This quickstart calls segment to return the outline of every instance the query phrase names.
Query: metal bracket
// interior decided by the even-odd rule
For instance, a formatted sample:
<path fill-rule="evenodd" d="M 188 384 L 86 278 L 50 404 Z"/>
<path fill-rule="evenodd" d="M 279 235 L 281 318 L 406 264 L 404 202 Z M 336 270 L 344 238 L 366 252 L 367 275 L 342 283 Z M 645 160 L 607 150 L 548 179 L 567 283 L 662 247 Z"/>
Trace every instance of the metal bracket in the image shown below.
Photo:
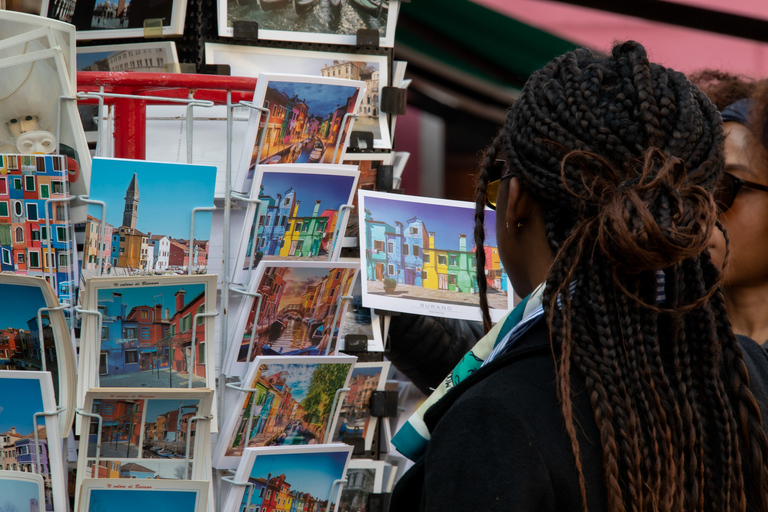
<path fill-rule="evenodd" d="M 49 254 L 53 253 L 55 254 L 53 247 L 53 235 L 50 222 L 49 207 L 52 203 L 68 203 L 76 198 L 72 196 L 60 198 L 47 198 L 44 204 L 46 230 L 47 234 L 46 247 Z M 66 243 L 71 260 L 70 261 L 70 265 L 74 266 L 78 260 L 77 255 L 76 246 L 73 251 L 73 246 L 69 230 L 67 229 Z M 53 281 L 53 271 L 52 267 L 56 266 L 56 262 L 54 260 L 52 265 L 48 265 L 49 281 L 51 284 Z M 61 177 L 67 184 L 67 177 L 63 175 Z M 43 256 L 43 263 L 45 268 L 45 256 Z"/>
<path fill-rule="evenodd" d="M 192 479 L 189 469 L 189 462 L 190 454 L 189 456 L 191 441 L 191 430 L 193 422 L 202 421 L 210 421 L 214 418 L 211 414 L 206 416 L 195 416 L 189 419 L 187 426 L 187 431 L 185 453 L 185 467 L 184 469 L 189 481 Z"/>
<path fill-rule="evenodd" d="M 378 48 L 380 45 L 380 35 L 378 30 L 374 29 L 365 29 L 361 28 L 357 30 L 356 37 L 356 46 L 360 46 Z"/>
<path fill-rule="evenodd" d="M 75 412 L 79 415 L 96 419 L 98 423 L 96 443 L 95 460 L 94 464 L 96 469 L 96 475 L 92 478 L 98 478 L 98 469 L 100 456 L 102 433 L 103 418 L 97 414 L 85 412 L 82 408 L 76 408 Z M 88 432 L 81 432 L 81 435 L 89 436 Z"/>
<path fill-rule="evenodd" d="M 233 23 L 233 37 L 236 38 L 258 41 L 258 34 L 259 26 L 257 22 L 235 20 Z"/>
<path fill-rule="evenodd" d="M 242 380 L 247 372 L 247 367 L 251 360 L 254 344 L 256 337 L 256 332 L 258 325 L 258 319 L 262 305 L 263 299 L 263 295 L 257 292 L 251 292 L 235 287 L 231 287 L 231 290 L 242 295 L 253 297 L 257 300 L 257 306 L 254 313 L 254 317 L 250 340 L 246 358 L 246 363 L 244 372 L 240 377 Z"/>
<path fill-rule="evenodd" d="M 328 261 L 332 261 L 332 257 L 335 251 L 336 245 L 339 241 L 339 237 L 342 236 L 340 228 L 345 215 L 349 215 L 354 208 L 354 205 L 350 204 L 344 204 L 339 207 L 339 217 L 334 228 L 333 241 L 331 245 L 331 249 L 329 253 Z"/>
<path fill-rule="evenodd" d="M 80 195 L 82 196 L 77 196 L 78 200 L 86 204 L 94 204 L 102 207 L 102 212 L 101 218 L 99 222 L 99 226 L 97 238 L 97 250 L 99 255 L 98 260 L 98 276 L 102 276 L 103 264 L 103 252 L 101 248 L 104 232 L 104 225 L 106 217 L 107 207 L 105 202 L 96 200 L 91 200 L 87 195 Z"/>
<path fill-rule="evenodd" d="M 348 295 L 340 297 L 337 304 L 337 308 L 334 314 L 333 322 L 329 328 L 330 333 L 327 346 L 325 355 L 329 354 L 330 349 L 334 331 L 334 326 L 336 326 L 340 313 L 343 308 L 343 302 L 348 301 L 354 300 L 355 297 Z M 337 344 L 338 342 L 338 336 L 337 338 Z"/>
<path fill-rule="evenodd" d="M 218 316 L 218 311 L 215 311 L 211 313 L 198 313 L 193 316 L 193 322 L 191 338 L 191 359 L 190 364 L 191 368 L 187 370 L 189 370 L 188 388 L 192 388 L 192 379 L 194 370 L 195 362 L 195 350 L 196 332 L 197 322 L 198 318 L 203 318 L 214 317 Z M 206 376 L 208 371 L 206 370 Z"/>
<path fill-rule="evenodd" d="M 47 364 L 45 360 L 45 352 L 44 337 L 42 319 L 42 312 L 62 311 L 71 307 L 69 303 L 55 307 L 44 307 L 37 310 L 37 324 L 39 332 L 39 342 L 41 353 L 41 371 L 47 371 Z M 52 324 L 52 320 L 49 315 L 49 324 Z"/>
<path fill-rule="evenodd" d="M 263 149 L 263 147 L 268 129 L 271 112 L 269 109 L 257 105 L 252 102 L 240 101 L 239 104 L 252 109 L 257 110 L 263 114 L 265 114 L 264 125 L 259 141 L 253 173 L 249 172 L 247 178 L 250 179 L 254 177 L 256 168 L 260 165 L 259 159 L 260 160 Z M 258 132 L 258 124 L 256 128 Z"/>
<path fill-rule="evenodd" d="M 259 389 L 253 388 L 246 388 L 242 387 L 242 380 L 239 384 L 231 383 L 226 383 L 225 387 L 242 392 L 251 392 L 251 404 L 249 410 L 246 428 L 243 434 L 244 439 L 244 448 L 248 447 L 248 441 L 252 426 L 253 414 L 253 410 L 256 404 L 255 403 Z"/>
<path fill-rule="evenodd" d="M 33 414 L 33 428 L 34 432 L 35 454 L 36 465 L 38 474 L 42 476 L 41 457 L 41 452 L 39 444 L 38 423 L 38 418 L 42 416 L 57 416 L 66 410 L 66 407 L 61 406 L 57 406 L 56 411 L 46 412 L 38 412 Z M 61 447 L 53 447 L 53 449 L 58 449 Z"/>
<path fill-rule="evenodd" d="M 337 138 L 337 139 L 333 156 L 331 163 L 336 163 L 336 159 L 343 134 L 345 133 L 347 127 L 348 119 L 351 118 L 357 119 L 360 115 L 352 113 L 347 113 L 343 116 L 342 121 Z"/>
<path fill-rule="evenodd" d="M 323 440 L 323 444 L 329 443 L 331 434 L 330 431 L 332 423 L 331 418 L 334 417 L 337 406 L 340 406 L 342 402 L 339 399 L 341 393 L 348 392 L 352 389 L 344 387 L 346 388 L 340 388 L 336 390 L 333 401 L 329 416 L 329 420 L 326 429 L 325 435 Z"/>
<path fill-rule="evenodd" d="M 344 485 L 348 482 L 347 478 L 343 478 L 341 479 L 337 479 L 332 482 L 331 489 L 329 495 L 329 501 L 335 500 L 335 505 L 334 512 L 337 512 L 340 504 L 340 500 L 334 498 L 340 493 Z M 334 491 L 338 485 L 339 490 L 335 494 Z"/>
<path fill-rule="evenodd" d="M 247 512 L 251 504 L 253 493 L 255 486 L 253 483 L 249 482 L 244 483 L 235 481 L 233 477 L 222 476 L 221 480 L 226 482 L 232 485 L 242 487 L 248 487 L 248 497 L 246 501 L 245 506 L 243 510 Z"/>
<path fill-rule="evenodd" d="M 408 90 L 390 86 L 385 86 L 381 88 L 381 104 L 380 111 L 386 113 L 396 115 L 405 115 L 407 106 L 407 91 Z"/>
<path fill-rule="evenodd" d="M 189 249 L 188 275 L 192 275 L 192 266 L 194 255 L 194 237 L 195 217 L 196 213 L 204 211 L 215 211 L 217 207 L 197 207 L 192 209 L 191 218 L 190 230 Z"/>

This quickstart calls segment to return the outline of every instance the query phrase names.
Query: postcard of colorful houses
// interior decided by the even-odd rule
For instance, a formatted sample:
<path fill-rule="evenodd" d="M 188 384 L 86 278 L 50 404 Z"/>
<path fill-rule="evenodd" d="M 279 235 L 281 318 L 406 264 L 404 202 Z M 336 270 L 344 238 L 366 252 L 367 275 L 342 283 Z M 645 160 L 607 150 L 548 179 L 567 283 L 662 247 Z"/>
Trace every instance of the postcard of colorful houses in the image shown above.
<path fill-rule="evenodd" d="M 252 447 L 323 444 L 329 442 L 340 408 L 337 391 L 348 386 L 350 377 L 356 358 L 352 356 L 260 356 L 251 365 L 243 381 L 242 389 L 255 391 L 237 391 L 235 406 L 231 408 L 214 449 L 213 466 L 220 469 L 235 469 L 245 448 Z"/>
<path fill-rule="evenodd" d="M 261 9 L 251 4 L 243 4 L 233 0 L 220 0 L 218 4 L 218 34 L 223 37 L 234 37 L 233 25 L 235 21 L 249 21 L 258 23 L 258 39 L 263 40 L 272 40 L 357 46 L 357 32 L 361 29 L 378 30 L 380 38 L 377 46 L 390 47 L 394 46 L 394 35 L 399 9 L 399 0 L 382 1 L 376 0 L 359 0 L 319 2 L 315 1 L 269 0 L 260 1 Z"/>
<path fill-rule="evenodd" d="M 335 511 L 339 498 L 339 480 L 343 479 L 348 467 L 352 450 L 351 446 L 340 444 L 328 444 L 324 445 L 290 446 L 271 448 L 246 448 L 233 480 L 241 485 L 230 485 L 221 512 L 233 512 L 261 510 L 312 511 Z"/>
<path fill-rule="evenodd" d="M 70 193 L 75 196 L 88 194 L 88 186 L 90 178 L 91 158 L 75 101 L 58 101 L 61 96 L 72 97 L 74 92 L 61 49 L 57 47 L 0 59 L 0 98 L 9 98 L 0 108 L 0 153 L 6 154 L 15 153 L 57 153 L 65 156 Z M 72 222 L 85 222 L 85 207 L 73 204 Z M 60 140 L 56 140 L 58 119 L 59 131 Z"/>
<path fill-rule="evenodd" d="M 67 510 L 67 479 L 63 463 L 59 422 L 55 414 L 35 417 L 36 413 L 53 413 L 57 411 L 50 373 L 41 371 L 24 371 L 8 370 L 0 372 L 0 388 L 8 391 L 0 395 L 0 467 L 4 470 L 38 474 L 42 477 L 44 484 L 44 504 L 40 503 L 41 510 Z"/>
<path fill-rule="evenodd" d="M 78 384 L 78 404 L 83 404 L 85 391 L 94 387 L 122 387 L 147 389 L 215 388 L 214 362 L 215 352 L 213 340 L 214 322 L 213 317 L 196 317 L 196 315 L 214 312 L 216 297 L 216 275 L 130 277 L 96 277 L 88 279 L 83 301 L 87 310 L 101 312 L 101 319 L 92 314 L 84 315 L 81 328 L 80 365 Z"/>
<path fill-rule="evenodd" d="M 70 210 L 66 202 L 61 201 L 69 196 L 65 157 L 57 155 L 0 154 L 0 271 L 42 277 L 46 279 L 57 293 L 62 292 L 73 280 L 73 257 L 75 253 L 70 218 Z M 63 296 L 61 300 L 68 300 L 68 296 Z"/>
<path fill-rule="evenodd" d="M 79 485 L 86 478 L 138 479 L 142 480 L 169 479 L 185 480 L 190 479 L 207 480 L 211 475 L 210 421 L 200 419 L 210 417 L 213 401 L 213 391 L 205 389 L 159 390 L 112 388 L 103 388 L 87 391 L 84 409 L 101 417 L 101 431 L 98 419 L 84 416 L 80 420 L 80 443 L 77 473 Z"/>
<path fill-rule="evenodd" d="M 474 203 L 367 191 L 361 190 L 358 195 L 361 269 L 364 305 L 374 308 L 418 314 L 480 320 L 474 237 Z M 498 321 L 511 309 L 513 296 L 506 274 L 501 265 L 493 229 L 487 229 L 484 249 L 486 260 L 484 274 L 488 287 L 488 299 L 492 321 Z M 493 211 L 486 210 L 486 226 L 493 226 L 495 217 Z"/>
<path fill-rule="evenodd" d="M 343 487 L 337 512 L 355 512 L 367 510 L 369 495 L 378 493 L 387 492 L 384 488 L 384 480 L 387 463 L 379 460 L 359 459 L 352 459 L 349 464 L 345 476 L 347 480 Z"/>
<path fill-rule="evenodd" d="M 356 279 L 350 292 L 351 300 L 340 322 L 339 333 L 339 343 L 338 350 L 342 352 L 346 348 L 348 341 L 353 342 L 353 337 L 364 337 L 367 341 L 367 348 L 368 352 L 384 352 L 383 338 L 379 316 L 369 308 L 363 306 L 362 297 L 361 279 Z"/>
<path fill-rule="evenodd" d="M 41 510 L 45 510 L 45 485 L 41 476 L 37 474 L 18 471 L 8 471 L 0 469 L 0 495 L 3 501 L 3 510 L 10 512 L 37 512 Z"/>
<path fill-rule="evenodd" d="M 230 337 L 223 367 L 227 375 L 244 375 L 250 362 L 258 355 L 327 355 L 336 352 L 337 325 L 349 302 L 341 299 L 349 293 L 359 268 L 359 262 L 280 261 L 262 261 L 254 272 L 254 278 L 250 280 L 249 292 L 261 294 L 260 300 L 248 295 L 241 302 Z"/>
<path fill-rule="evenodd" d="M 103 214 L 101 205 L 90 205 L 83 254 L 83 275 L 87 277 L 98 274 L 100 264 L 102 272 L 109 275 L 135 275 L 185 273 L 190 266 L 195 273 L 204 273 L 207 265 L 211 212 L 199 211 L 194 218 L 194 237 L 190 242 L 192 215 L 195 208 L 213 206 L 216 175 L 216 167 L 187 164 L 154 162 L 126 159 L 94 158 L 90 199 L 106 202 L 106 218 L 102 218 Z"/>
<path fill-rule="evenodd" d="M 5 301 L 0 313 L 0 370 L 49 371 L 51 375 L 57 403 L 67 409 L 59 415 L 60 433 L 68 435 L 74 418 L 77 374 L 74 348 L 63 312 L 54 308 L 60 306 L 49 284 L 43 278 L 0 273 L 0 297 L 13 298 Z"/>
<path fill-rule="evenodd" d="M 282 163 L 338 164 L 347 145 L 354 119 L 351 115 L 357 113 L 366 91 L 365 81 L 301 75 L 260 73 L 258 77 L 253 99 L 253 103 L 269 110 L 269 115 L 255 109 L 251 110 L 245 142 L 239 165 L 234 171 L 232 181 L 234 190 L 254 195 L 253 185 L 254 171 L 258 165 Z M 259 154 L 259 146 L 263 135 L 264 140 Z"/>
<path fill-rule="evenodd" d="M 342 157 L 342 163 L 356 166 L 360 172 L 360 177 L 358 181 L 358 190 L 377 190 L 378 169 L 382 166 L 390 166 L 394 164 L 395 156 L 395 152 L 383 153 L 370 153 L 354 152 L 346 151 Z M 357 194 L 352 202 L 355 207 L 354 213 L 357 214 Z M 356 124 L 355 130 L 358 129 Z"/>
<path fill-rule="evenodd" d="M 372 133 L 375 149 L 389 149 L 391 145 L 387 115 L 381 112 L 380 89 L 389 85 L 389 67 L 386 55 L 369 55 L 354 53 L 320 52 L 304 50 L 234 45 L 215 43 L 205 43 L 206 63 L 230 65 L 231 75 L 257 77 L 261 73 L 286 73 L 348 79 L 364 81 L 366 88 L 354 127 L 355 131 L 366 131 Z"/>
<path fill-rule="evenodd" d="M 261 260 L 337 260 L 341 250 L 341 241 L 350 212 L 341 206 L 350 204 L 354 196 L 359 172 L 354 166 L 336 165 L 279 164 L 272 166 L 260 166 L 254 184 L 260 203 L 250 203 L 246 217 L 249 221 L 243 227 L 232 279 L 236 283 L 248 283 L 249 269 L 255 268 Z"/>
<path fill-rule="evenodd" d="M 332 442 L 347 442 L 350 438 L 363 440 L 363 446 L 366 451 L 371 449 L 378 418 L 370 414 L 370 404 L 373 391 L 384 391 L 390 367 L 389 361 L 381 362 L 356 362 L 348 385 L 349 391 L 345 394 L 341 407 L 338 421 L 332 437 Z"/>
<path fill-rule="evenodd" d="M 209 482 L 200 480 L 129 480 L 121 481 L 97 478 L 84 479 L 79 497 L 79 503 L 75 510 L 79 512 L 134 512 L 138 510 L 172 512 L 206 512 L 209 502 Z"/>

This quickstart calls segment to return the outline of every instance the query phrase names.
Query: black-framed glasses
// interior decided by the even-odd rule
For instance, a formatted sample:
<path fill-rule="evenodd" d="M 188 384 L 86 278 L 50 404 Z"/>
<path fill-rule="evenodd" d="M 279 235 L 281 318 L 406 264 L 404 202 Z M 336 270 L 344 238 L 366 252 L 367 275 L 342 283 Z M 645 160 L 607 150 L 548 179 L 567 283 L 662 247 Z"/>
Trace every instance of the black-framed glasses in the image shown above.
<path fill-rule="evenodd" d="M 725 172 L 722 177 L 718 186 L 714 193 L 714 199 L 717 206 L 721 212 L 727 211 L 732 205 L 737 195 L 742 187 L 768 192 L 768 186 L 738 178 L 731 173 Z"/>
<path fill-rule="evenodd" d="M 489 171 L 490 176 L 488 184 L 486 186 L 486 205 L 490 208 L 494 210 L 496 209 L 497 196 L 501 181 L 508 178 L 511 178 L 514 174 L 507 166 L 505 160 L 496 160 Z"/>

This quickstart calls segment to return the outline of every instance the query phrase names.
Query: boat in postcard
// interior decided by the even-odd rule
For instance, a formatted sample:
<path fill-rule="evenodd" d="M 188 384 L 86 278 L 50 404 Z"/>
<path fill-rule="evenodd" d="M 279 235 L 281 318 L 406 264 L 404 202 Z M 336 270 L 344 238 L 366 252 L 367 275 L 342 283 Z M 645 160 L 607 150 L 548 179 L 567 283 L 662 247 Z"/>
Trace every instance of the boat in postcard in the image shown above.
<path fill-rule="evenodd" d="M 325 148 L 322 141 L 318 139 L 315 139 L 314 148 L 310 154 L 309 159 L 309 163 L 315 163 L 320 161 L 325 151 Z"/>
<path fill-rule="evenodd" d="M 263 11 L 269 11 L 283 8 L 291 4 L 291 0 L 259 0 L 260 6 Z"/>
<path fill-rule="evenodd" d="M 340 12 L 343 2 L 343 0 L 328 0 L 331 10 L 337 14 Z"/>
<path fill-rule="evenodd" d="M 388 3 L 383 0 L 349 0 L 356 9 L 377 18 L 388 9 Z"/>
<path fill-rule="evenodd" d="M 295 10 L 297 14 L 302 15 L 309 11 L 316 4 L 317 0 L 293 0 Z"/>

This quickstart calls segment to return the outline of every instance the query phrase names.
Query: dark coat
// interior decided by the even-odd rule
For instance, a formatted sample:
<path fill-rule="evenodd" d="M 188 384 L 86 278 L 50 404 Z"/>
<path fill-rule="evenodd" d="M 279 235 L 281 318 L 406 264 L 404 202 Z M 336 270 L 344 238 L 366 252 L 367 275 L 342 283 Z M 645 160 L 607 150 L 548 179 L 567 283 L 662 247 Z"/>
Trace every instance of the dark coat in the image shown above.
<path fill-rule="evenodd" d="M 399 512 L 422 510 L 438 512 L 493 511 L 582 511 L 581 498 L 576 469 L 570 443 L 565 431 L 555 386 L 555 368 L 545 321 L 540 321 L 504 355 L 470 376 L 453 389 L 427 412 L 425 421 L 432 435 L 426 455 L 401 478 L 393 493 L 390 510 Z M 602 451 L 592 410 L 584 389 L 583 379 L 573 377 L 573 408 L 579 436 L 589 512 L 607 511 L 603 479 Z M 740 339 L 751 378 L 750 386 L 761 407 L 764 417 L 768 419 L 768 356 L 751 340 Z"/>

